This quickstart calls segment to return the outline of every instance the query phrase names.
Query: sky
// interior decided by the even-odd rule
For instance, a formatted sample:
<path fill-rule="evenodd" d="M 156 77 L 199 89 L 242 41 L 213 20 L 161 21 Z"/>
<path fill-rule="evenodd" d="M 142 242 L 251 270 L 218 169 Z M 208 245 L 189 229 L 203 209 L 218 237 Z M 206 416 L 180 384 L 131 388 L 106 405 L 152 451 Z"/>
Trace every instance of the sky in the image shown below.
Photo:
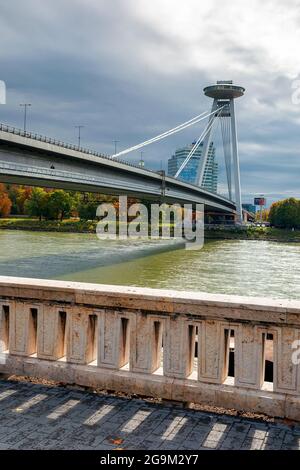
<path fill-rule="evenodd" d="M 269 203 L 277 199 L 291 196 L 300 197 L 300 55 L 300 0 L 211 0 L 207 2 L 199 0 L 53 0 L 0 0 L 0 79 L 5 81 L 7 88 L 7 105 L 0 105 L 0 121 L 18 127 L 23 127 L 23 111 L 19 103 L 32 103 L 28 113 L 28 130 L 69 142 L 77 142 L 77 125 L 82 125 L 82 146 L 108 154 L 114 153 L 114 140 L 119 140 L 117 147 L 121 150 L 159 134 L 209 109 L 212 103 L 203 93 L 203 88 L 220 80 L 229 79 L 246 88 L 245 95 L 236 101 L 242 190 L 243 202 L 252 202 L 254 196 L 264 194 Z M 143 156 L 146 167 L 153 169 L 167 168 L 167 161 L 177 148 L 191 142 L 200 135 L 204 125 L 202 122 L 159 143 L 144 148 Z M 220 167 L 219 192 L 225 192 L 223 154 L 216 133 L 217 156 Z M 127 155 L 126 160 L 136 163 L 140 157 L 140 151 Z"/>

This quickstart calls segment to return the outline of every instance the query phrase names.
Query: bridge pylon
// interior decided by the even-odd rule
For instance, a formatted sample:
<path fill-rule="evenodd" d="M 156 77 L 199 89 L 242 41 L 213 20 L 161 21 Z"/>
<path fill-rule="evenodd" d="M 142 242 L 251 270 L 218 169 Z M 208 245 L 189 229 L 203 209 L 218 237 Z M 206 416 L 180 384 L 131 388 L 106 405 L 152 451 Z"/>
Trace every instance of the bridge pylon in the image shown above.
<path fill-rule="evenodd" d="M 221 122 L 221 126 L 228 187 L 229 198 L 233 200 L 232 187 L 232 176 L 234 185 L 234 199 L 237 211 L 237 223 L 243 223 L 241 195 L 241 190 L 240 175 L 236 117 L 234 100 L 239 97 L 243 96 L 245 91 L 243 87 L 234 85 L 232 81 L 228 80 L 226 81 L 219 81 L 214 85 L 204 88 L 204 94 L 213 99 L 212 109 L 206 129 L 205 136 L 203 143 L 202 157 L 198 167 L 196 179 L 196 184 L 202 186 L 204 177 L 204 173 L 207 161 L 209 148 L 211 142 L 212 130 L 214 123 L 218 118 Z"/>

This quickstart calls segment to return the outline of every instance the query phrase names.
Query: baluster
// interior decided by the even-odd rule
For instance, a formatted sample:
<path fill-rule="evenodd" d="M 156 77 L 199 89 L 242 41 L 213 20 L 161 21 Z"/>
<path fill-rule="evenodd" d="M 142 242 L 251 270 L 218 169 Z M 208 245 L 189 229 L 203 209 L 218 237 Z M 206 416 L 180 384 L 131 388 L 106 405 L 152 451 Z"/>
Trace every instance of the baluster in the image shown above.
<path fill-rule="evenodd" d="M 66 327 L 66 311 L 54 306 L 49 306 L 45 305 L 43 309 L 39 313 L 39 317 L 37 339 L 37 357 L 41 359 L 56 360 L 62 358 L 66 353 L 65 347 Z"/>
<path fill-rule="evenodd" d="M 38 312 L 42 310 L 44 306 L 36 305 L 32 305 L 20 302 L 15 302 L 10 309 L 9 343 L 10 350 L 10 354 L 24 356 L 28 356 L 36 353 L 37 326 L 38 322 L 37 320 Z"/>
<path fill-rule="evenodd" d="M 263 350 L 262 337 L 263 332 L 258 330 L 257 326 L 250 324 L 240 324 L 237 330 L 235 349 L 235 385 L 253 388 L 261 388 L 264 378 Z"/>
<path fill-rule="evenodd" d="M 98 353 L 98 366 L 108 368 L 119 369 L 128 363 L 129 359 L 129 342 L 131 315 L 129 314 L 111 310 L 103 310 L 99 315 L 99 323 L 100 339 Z"/>
<path fill-rule="evenodd" d="M 273 383 L 275 392 L 289 393 L 293 393 L 297 392 L 297 386 L 299 370 L 299 364 L 293 364 L 293 360 L 292 356 L 295 351 L 292 347 L 293 342 L 300 339 L 300 330 L 296 328 L 285 327 L 276 328 L 276 334 L 274 337 L 274 376 Z"/>
<path fill-rule="evenodd" d="M 9 320 L 10 304 L 4 304 L 0 303 L 0 353 L 1 353 L 8 350 L 9 348 Z"/>
<path fill-rule="evenodd" d="M 191 325 L 185 320 L 179 317 L 172 317 L 165 320 L 163 356 L 164 375 L 169 377 L 184 378 L 188 377 L 192 373 L 194 352 L 195 348 L 195 326 Z"/>
<path fill-rule="evenodd" d="M 92 344 L 92 338 L 98 339 L 98 333 L 92 329 L 96 327 L 96 322 L 90 320 L 90 315 L 95 316 L 94 314 L 89 314 L 89 312 L 83 308 L 74 308 L 68 312 L 67 319 L 66 351 L 67 361 L 72 363 L 87 364 L 91 362 L 95 359 L 94 354 L 94 344 Z"/>
<path fill-rule="evenodd" d="M 151 373 L 155 372 L 161 366 L 161 357 L 162 339 L 164 318 L 152 315 L 147 315 L 142 313 L 138 313 L 134 315 L 132 322 L 130 353 L 130 370 L 134 372 Z"/>
<path fill-rule="evenodd" d="M 227 376 L 228 364 L 229 338 L 228 333 L 230 329 L 227 325 L 215 320 L 206 320 L 198 324 L 198 329 L 199 333 L 198 338 L 198 380 L 202 382 L 215 383 L 223 383 Z"/>

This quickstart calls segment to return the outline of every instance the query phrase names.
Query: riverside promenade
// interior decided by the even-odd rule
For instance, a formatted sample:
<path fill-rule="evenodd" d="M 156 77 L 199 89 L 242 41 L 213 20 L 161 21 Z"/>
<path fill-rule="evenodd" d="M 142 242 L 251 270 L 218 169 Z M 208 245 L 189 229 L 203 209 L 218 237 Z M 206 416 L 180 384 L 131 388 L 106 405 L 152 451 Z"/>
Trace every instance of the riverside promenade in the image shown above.
<path fill-rule="evenodd" d="M 69 389 L 62 387 L 50 386 L 10 380 L 0 380 L 0 450 L 8 449 L 79 450 L 114 450 L 118 449 L 131 450 L 208 450 L 212 449 L 237 450 L 268 450 L 300 449 L 300 424 L 265 421 L 222 414 L 185 409 L 172 405 L 152 403 L 136 398 L 117 397 L 109 394 L 104 395 Z"/>

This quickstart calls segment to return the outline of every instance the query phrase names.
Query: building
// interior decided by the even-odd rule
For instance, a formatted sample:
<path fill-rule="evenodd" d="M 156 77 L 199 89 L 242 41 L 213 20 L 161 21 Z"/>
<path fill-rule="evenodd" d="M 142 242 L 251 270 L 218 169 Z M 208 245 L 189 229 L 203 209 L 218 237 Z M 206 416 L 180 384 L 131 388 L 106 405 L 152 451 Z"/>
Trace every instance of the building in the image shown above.
<path fill-rule="evenodd" d="M 205 167 L 203 184 L 202 186 L 212 192 L 217 192 L 218 178 L 218 165 L 215 161 L 215 148 L 212 141 L 209 147 L 207 162 Z M 197 169 L 200 163 L 200 159 L 202 158 L 203 143 L 202 142 L 179 176 L 179 179 L 195 184 Z M 181 148 L 177 149 L 172 157 L 168 161 L 168 176 L 174 176 L 192 149 L 195 143 L 193 143 Z"/>
<path fill-rule="evenodd" d="M 242 206 L 242 208 L 249 212 L 253 213 L 254 215 L 256 212 L 256 206 L 250 203 L 243 203 Z"/>

